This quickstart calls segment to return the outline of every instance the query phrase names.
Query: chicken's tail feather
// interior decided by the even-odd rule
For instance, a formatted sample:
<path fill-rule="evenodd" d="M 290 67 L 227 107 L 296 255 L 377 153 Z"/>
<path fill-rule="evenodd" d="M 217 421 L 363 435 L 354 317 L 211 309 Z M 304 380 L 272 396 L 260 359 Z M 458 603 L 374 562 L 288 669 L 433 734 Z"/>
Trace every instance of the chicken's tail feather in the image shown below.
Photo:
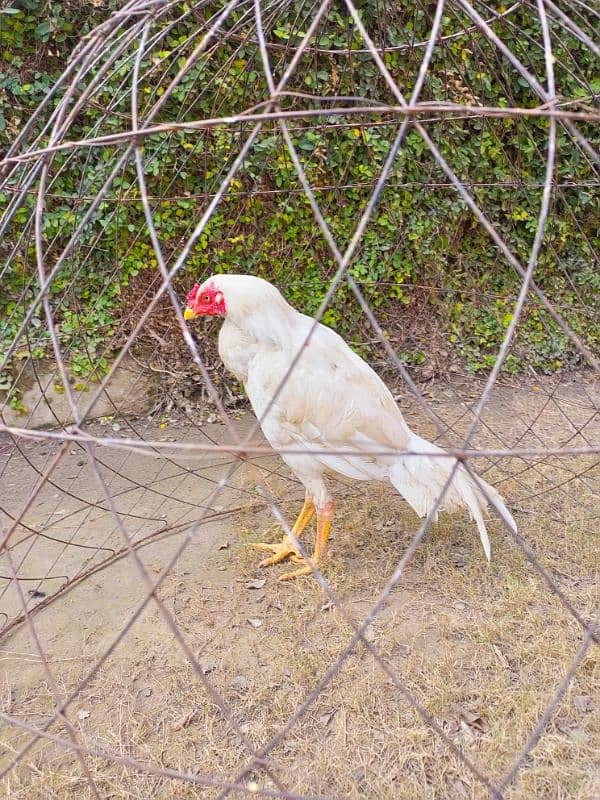
<path fill-rule="evenodd" d="M 390 470 L 389 477 L 395 488 L 413 508 L 420 517 L 425 517 L 435 508 L 437 500 L 449 478 L 455 463 L 454 459 L 441 456 L 444 451 L 435 445 L 412 433 L 408 449 L 421 455 L 398 456 Z M 463 466 L 459 465 L 445 494 L 434 515 L 435 520 L 440 510 L 451 511 L 466 507 L 476 523 L 484 551 L 489 561 L 491 557 L 491 549 L 483 514 L 488 504 L 488 500 L 505 522 L 516 532 L 517 527 L 500 494 L 495 489 L 480 478 L 475 481 Z"/>

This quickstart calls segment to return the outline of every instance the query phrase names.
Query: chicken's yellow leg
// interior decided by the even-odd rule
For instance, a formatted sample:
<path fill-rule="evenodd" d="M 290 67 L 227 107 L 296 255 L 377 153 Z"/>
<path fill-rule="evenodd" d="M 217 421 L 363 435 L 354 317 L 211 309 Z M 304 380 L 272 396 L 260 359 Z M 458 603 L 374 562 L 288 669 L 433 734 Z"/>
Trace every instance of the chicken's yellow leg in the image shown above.
<path fill-rule="evenodd" d="M 329 532 L 333 515 L 333 501 L 328 501 L 323 509 L 317 509 L 317 529 L 314 552 L 312 558 L 313 563 L 318 567 L 322 566 L 327 558 Z M 311 567 L 306 564 L 293 572 L 284 573 L 278 580 L 284 581 L 311 574 Z M 304 558 L 297 558 L 293 560 L 305 562 Z"/>
<path fill-rule="evenodd" d="M 256 548 L 273 554 L 260 562 L 259 566 L 270 566 L 280 562 L 288 558 L 295 560 L 303 560 L 294 545 L 291 538 L 286 535 L 281 542 L 272 544 L 263 542 L 255 543 L 251 545 Z M 293 534 L 298 538 L 301 534 L 311 519 L 315 511 L 315 507 L 311 498 L 307 494 L 302 509 L 292 529 Z"/>

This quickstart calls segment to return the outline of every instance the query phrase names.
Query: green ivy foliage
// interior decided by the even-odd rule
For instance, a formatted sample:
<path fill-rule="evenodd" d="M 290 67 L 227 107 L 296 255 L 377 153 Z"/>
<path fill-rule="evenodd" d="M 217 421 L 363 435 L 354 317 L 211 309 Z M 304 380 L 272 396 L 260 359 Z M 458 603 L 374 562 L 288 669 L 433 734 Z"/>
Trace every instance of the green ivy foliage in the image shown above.
<path fill-rule="evenodd" d="M 472 373 L 491 368 L 514 307 L 521 281 L 455 191 L 414 127 L 410 128 L 349 271 L 408 363 L 418 365 L 432 355 L 427 333 L 403 339 L 403 331 L 422 319 L 425 332 L 437 329 Z M 220 271 L 250 272 L 274 280 L 294 306 L 314 314 L 337 268 L 302 189 L 276 121 L 265 124 L 228 191 L 194 245 L 176 283 L 182 300 L 192 281 Z M 59 340 L 74 376 L 98 376 L 161 282 L 145 221 L 133 157 L 118 172 L 49 286 Z M 545 169 L 549 122 L 541 118 L 450 117 L 434 112 L 423 122 L 438 148 L 522 264 L 526 266 L 535 236 Z M 572 328 L 595 350 L 598 344 L 597 203 L 590 160 L 559 125 L 551 208 L 534 278 Z M 0 146 L 6 149 L 57 81 L 78 43 L 119 6 L 119 2 L 13 0 L 0 13 Z M 349 243 L 400 125 L 394 116 L 325 113 L 289 121 L 290 132 L 327 223 L 342 251 Z M 155 226 L 167 264 L 170 268 L 255 124 L 243 121 L 199 130 L 177 130 L 146 136 L 142 145 L 144 170 Z M 154 118 L 153 125 L 232 115 L 266 101 L 268 95 L 249 4 L 236 10 L 223 26 L 223 32 L 190 67 Z M 469 20 L 455 11 L 447 12 L 420 99 L 506 107 L 536 107 L 540 102 L 526 82 L 488 40 L 468 28 Z M 333 4 L 279 102 L 287 110 L 318 107 L 314 97 L 332 95 L 360 98 L 369 103 L 396 103 L 341 4 Z M 113 145 L 75 148 L 56 153 L 49 164 L 42 222 L 45 269 L 51 269 L 125 149 Z M 88 86 L 94 87 L 62 138 L 72 141 L 131 129 L 131 81 L 140 36 L 126 44 L 127 25 L 107 38 L 106 49 L 76 87 L 70 107 Z M 40 176 L 36 177 L 10 222 L 1 244 L 0 359 L 7 351 L 39 286 L 34 244 L 33 213 Z M 140 120 L 156 105 L 197 44 L 199 28 L 225 5 L 216 1 L 195 12 L 185 2 L 155 20 L 149 32 L 157 41 L 142 57 L 138 98 Z M 405 1 L 387 5 L 366 0 L 358 8 L 377 45 L 388 48 L 383 60 L 405 95 L 410 95 L 431 27 L 433 6 Z M 551 372 L 583 362 L 555 322 L 533 300 L 528 303 L 506 369 Z M 592 53 L 563 27 L 551 21 L 558 96 L 573 109 L 588 109 L 600 90 Z M 492 27 L 540 82 L 546 83 L 541 29 L 532 6 L 523 4 Z M 275 82 L 281 77 L 309 22 L 296 3 L 265 5 L 265 25 Z M 323 319 L 360 348 L 369 327 L 349 287 L 342 282 Z M 38 309 L 0 381 L 0 389 L 8 389 L 21 360 L 49 354 L 50 342 L 42 309 Z M 23 187 L 31 166 L 23 163 L 9 176 L 0 195 L 0 213 L 6 212 Z M 32 125 L 27 142 L 48 143 L 44 126 L 66 89 L 61 87 Z M 593 142 L 592 127 L 581 123 L 580 130 Z M 172 313 L 162 327 L 176 330 Z M 351 56 L 331 52 L 349 48 Z"/>

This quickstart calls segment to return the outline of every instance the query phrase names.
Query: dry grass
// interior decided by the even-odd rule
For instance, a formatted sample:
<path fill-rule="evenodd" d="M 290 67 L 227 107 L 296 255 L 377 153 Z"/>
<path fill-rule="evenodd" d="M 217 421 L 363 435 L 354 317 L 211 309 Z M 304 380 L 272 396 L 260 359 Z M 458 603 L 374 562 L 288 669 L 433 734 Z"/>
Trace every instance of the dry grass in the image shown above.
<path fill-rule="evenodd" d="M 488 567 L 465 534 L 465 523 L 453 519 L 436 527 L 376 622 L 370 637 L 400 677 L 468 755 L 491 775 L 501 775 L 525 741 L 578 646 L 582 631 L 529 568 L 517 550 L 496 525 L 493 564 Z M 234 709 L 237 721 L 257 748 L 279 729 L 344 647 L 351 631 L 334 609 L 322 610 L 324 598 L 313 580 L 280 586 L 270 579 L 263 590 L 246 589 L 245 580 L 256 576 L 256 552 L 243 547 L 236 556 L 239 578 L 225 594 L 195 588 L 193 580 L 171 577 L 162 594 L 217 688 Z M 306 715 L 271 754 L 284 783 L 296 792 L 329 797 L 427 798 L 487 796 L 468 771 L 426 727 L 365 650 L 359 647 Z M 139 656 L 125 675 L 119 655 L 81 695 L 73 715 L 84 741 L 158 765 L 229 778 L 246 762 L 244 750 L 165 631 L 165 637 Z M 600 720 L 594 698 L 598 671 L 597 654 L 590 652 L 550 726 L 507 798 L 592 798 L 599 788 L 594 782 L 594 756 Z M 414 529 L 415 520 L 395 497 L 378 487 L 358 502 L 350 495 L 340 502 L 345 523 L 333 542 L 335 557 L 327 575 L 353 618 L 362 619 Z M 544 564 L 561 576 L 573 602 L 588 616 L 593 610 L 595 586 L 590 565 L 590 531 L 585 523 L 562 524 L 529 517 L 524 533 L 537 547 Z M 43 745 L 10 778 L 5 791 L 13 800 L 89 797 L 77 760 L 51 745 Z M 104 797 L 162 798 L 212 797 L 216 791 L 142 775 L 99 759 L 87 759 Z M 18 703 L 29 719 L 48 712 L 52 698 L 42 682 Z M 74 664 L 61 671 L 63 691 L 75 686 L 87 665 Z M 265 516 L 246 516 L 239 524 L 256 532 L 265 525 Z M 247 619 L 261 619 L 262 626 L 254 630 Z M 271 785 L 259 775 L 260 785 Z"/>
<path fill-rule="evenodd" d="M 543 711 L 581 642 L 582 630 L 536 574 L 498 522 L 490 524 L 493 553 L 492 565 L 485 564 L 473 526 L 462 518 L 446 518 L 433 527 L 370 631 L 370 638 L 400 678 L 460 748 L 494 780 L 509 768 Z M 283 585 L 275 581 L 285 564 L 262 574 L 255 565 L 261 556 L 243 544 L 277 532 L 266 512 L 247 511 L 234 520 L 228 552 L 232 578 L 224 587 L 200 585 L 199 571 L 170 575 L 160 593 L 217 690 L 227 701 L 243 731 L 257 749 L 276 734 L 344 648 L 352 631 L 311 578 Z M 361 644 L 322 693 L 271 754 L 276 774 L 291 792 L 335 798 L 427 799 L 486 798 L 487 792 L 419 717 Z M 147 763 L 231 780 L 248 759 L 242 743 L 205 692 L 154 607 L 149 609 L 95 680 L 82 691 L 70 714 L 85 745 L 104 747 Z M 338 517 L 327 575 L 351 619 L 362 621 L 419 524 L 405 504 L 386 487 L 337 487 Z M 509 800 L 591 800 L 600 794 L 597 761 L 600 732 L 597 648 L 591 648 L 542 738 L 505 796 Z M 581 481 L 573 481 L 567 493 L 549 492 L 517 514 L 522 534 L 580 612 L 590 619 L 597 601 L 598 544 L 590 503 L 595 498 Z M 76 758 L 52 743 L 39 744 L 5 780 L 4 793 L 11 800 L 77 800 L 92 797 Z M 217 790 L 142 774 L 104 759 L 86 757 L 102 797 L 142 800 L 217 797 Z M 38 669 L 4 704 L 16 715 L 39 724 L 52 707 L 52 696 Z M 87 671 L 90 661 L 72 660 L 54 665 L 62 693 L 70 691 Z M 531 471 L 502 483 L 507 497 L 523 496 L 523 486 L 544 486 L 540 476 Z M 269 480 L 291 516 L 302 495 L 285 481 Z M 5 729 L 0 736 L 5 761 L 28 737 Z M 261 772 L 245 777 L 263 788 L 275 788 L 267 775 Z M 250 589 L 247 581 L 267 576 L 264 588 Z M 576 472 L 590 464 L 583 457 L 568 464 Z M 92 660 L 100 651 L 86 644 L 81 651 Z M 561 465 L 547 466 L 559 475 Z M 261 620 L 256 629 L 247 620 Z"/>

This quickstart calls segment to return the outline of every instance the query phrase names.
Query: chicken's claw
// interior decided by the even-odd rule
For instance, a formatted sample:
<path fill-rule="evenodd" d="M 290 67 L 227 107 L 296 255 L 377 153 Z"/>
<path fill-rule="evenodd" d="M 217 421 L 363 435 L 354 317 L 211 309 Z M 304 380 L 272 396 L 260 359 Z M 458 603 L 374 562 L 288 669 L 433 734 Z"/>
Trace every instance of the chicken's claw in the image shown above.
<path fill-rule="evenodd" d="M 304 560 L 293 544 L 290 538 L 286 536 L 282 541 L 275 543 L 267 543 L 263 542 L 251 543 L 251 546 L 260 550 L 272 553 L 272 555 L 262 560 L 258 565 L 264 567 L 271 566 L 281 562 L 289 558 L 293 561 L 304 561 Z"/>
<path fill-rule="evenodd" d="M 296 570 L 282 574 L 278 579 L 278 581 L 288 581 L 304 576 L 309 575 L 313 572 L 308 564 L 304 564 L 306 565 Z M 304 559 L 301 560 L 304 561 Z"/>
<path fill-rule="evenodd" d="M 286 535 L 279 543 L 266 543 L 262 542 L 250 543 L 252 547 L 273 554 L 259 562 L 259 566 L 264 567 L 271 566 L 287 559 L 302 565 L 297 570 L 285 573 L 279 577 L 279 581 L 286 581 L 311 574 L 312 570 L 294 544 L 291 537 Z M 333 509 L 333 505 L 330 501 L 322 510 L 317 512 L 317 535 L 315 545 L 315 550 L 312 557 L 313 562 L 317 567 L 327 559 L 327 540 Z M 292 534 L 298 538 L 312 517 L 315 511 L 315 506 L 310 496 L 307 493 L 303 507 L 292 529 Z"/>

